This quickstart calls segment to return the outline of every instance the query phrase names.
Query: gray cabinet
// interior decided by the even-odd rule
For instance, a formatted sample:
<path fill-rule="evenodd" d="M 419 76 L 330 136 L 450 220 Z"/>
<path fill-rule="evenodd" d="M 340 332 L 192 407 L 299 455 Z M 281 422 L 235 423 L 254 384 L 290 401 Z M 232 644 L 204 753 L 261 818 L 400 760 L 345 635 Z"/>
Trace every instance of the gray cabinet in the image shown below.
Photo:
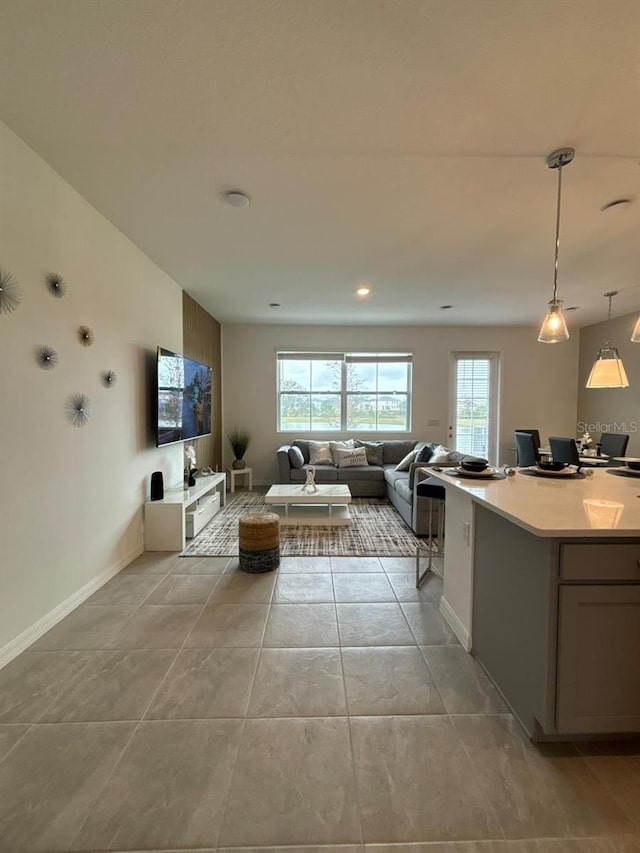
<path fill-rule="evenodd" d="M 538 537 L 486 508 L 476 505 L 474 511 L 474 549 L 472 650 L 534 740 L 571 735 L 640 732 L 640 540 L 627 538 L 619 540 Z"/>
<path fill-rule="evenodd" d="M 557 686 L 557 727 L 560 731 L 580 733 L 630 732 L 640 730 L 640 586 L 636 585 L 561 585 L 559 600 Z"/>

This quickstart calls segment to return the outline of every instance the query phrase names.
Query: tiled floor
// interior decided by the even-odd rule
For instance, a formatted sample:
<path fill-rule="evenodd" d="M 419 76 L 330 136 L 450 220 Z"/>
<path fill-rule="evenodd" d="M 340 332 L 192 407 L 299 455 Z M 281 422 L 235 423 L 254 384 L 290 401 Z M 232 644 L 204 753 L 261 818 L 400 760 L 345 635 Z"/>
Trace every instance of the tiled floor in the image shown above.
<path fill-rule="evenodd" d="M 640 853 L 640 747 L 609 745 L 534 747 L 526 740 L 483 672 L 459 645 L 437 610 L 441 581 L 432 576 L 419 593 L 414 589 L 412 559 L 285 558 L 278 573 L 256 576 L 239 573 L 234 560 L 145 554 L 0 672 L 0 853 L 75 851 L 187 851 L 269 847 L 302 853 L 425 853 Z"/>

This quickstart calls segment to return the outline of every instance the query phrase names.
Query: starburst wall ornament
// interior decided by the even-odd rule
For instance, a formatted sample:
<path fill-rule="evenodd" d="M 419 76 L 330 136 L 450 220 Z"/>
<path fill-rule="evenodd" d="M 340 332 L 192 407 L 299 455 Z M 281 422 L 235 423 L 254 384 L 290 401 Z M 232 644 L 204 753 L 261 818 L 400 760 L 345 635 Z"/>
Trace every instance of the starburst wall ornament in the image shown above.
<path fill-rule="evenodd" d="M 22 298 L 20 287 L 11 273 L 4 269 L 0 268 L 0 314 L 10 314 L 20 305 Z"/>
<path fill-rule="evenodd" d="M 66 289 L 66 284 L 62 276 L 56 273 L 49 273 L 46 277 L 46 284 L 50 294 L 57 298 L 61 298 L 65 295 Z"/>
<path fill-rule="evenodd" d="M 87 425 L 91 417 L 91 403 L 88 397 L 83 393 L 78 393 L 71 396 L 67 402 L 66 407 L 66 414 L 69 421 L 72 425 L 79 428 Z"/>

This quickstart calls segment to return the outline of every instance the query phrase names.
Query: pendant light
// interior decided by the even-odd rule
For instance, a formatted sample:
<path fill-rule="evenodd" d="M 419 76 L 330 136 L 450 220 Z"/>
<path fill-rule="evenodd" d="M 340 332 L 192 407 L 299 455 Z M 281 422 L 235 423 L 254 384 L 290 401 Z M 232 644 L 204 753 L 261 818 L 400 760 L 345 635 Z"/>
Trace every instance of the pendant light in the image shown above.
<path fill-rule="evenodd" d="M 634 327 L 630 340 L 635 343 L 640 343 L 640 317 L 639 317 Z"/>
<path fill-rule="evenodd" d="M 560 222 L 562 179 L 562 168 L 572 162 L 576 151 L 572 148 L 562 148 L 551 153 L 547 159 L 547 166 L 551 169 L 558 169 L 555 253 L 554 278 L 552 299 L 549 301 L 547 314 L 542 324 L 537 341 L 544 343 L 556 343 L 565 341 L 569 339 L 569 334 L 564 316 L 562 312 L 562 301 L 557 296 L 559 246 L 560 242 Z"/>
<path fill-rule="evenodd" d="M 629 384 L 625 369 L 617 348 L 611 347 L 607 339 L 604 346 L 599 351 L 586 384 L 586 388 L 627 388 Z M 612 299 L 619 291 L 610 291 L 603 294 L 609 300 L 607 324 L 610 323 L 611 315 Z"/>

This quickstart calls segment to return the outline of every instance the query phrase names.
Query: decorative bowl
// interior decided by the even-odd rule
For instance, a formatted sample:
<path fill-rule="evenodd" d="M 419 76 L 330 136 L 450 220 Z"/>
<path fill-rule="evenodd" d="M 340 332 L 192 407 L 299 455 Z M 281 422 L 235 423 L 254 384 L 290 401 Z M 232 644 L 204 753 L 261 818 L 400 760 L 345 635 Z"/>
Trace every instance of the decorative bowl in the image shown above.
<path fill-rule="evenodd" d="M 565 464 L 561 462 L 557 462 L 546 460 L 542 460 L 538 462 L 538 466 L 541 470 L 550 471 L 558 471 L 562 470 L 565 466 Z"/>
<path fill-rule="evenodd" d="M 640 471 L 640 461 L 635 461 L 627 460 L 627 464 L 628 468 L 632 470 L 636 470 Z"/>
<path fill-rule="evenodd" d="M 463 460 L 459 464 L 462 469 L 467 471 L 474 472 L 481 472 L 485 470 L 488 466 L 488 462 L 485 460 Z"/>

